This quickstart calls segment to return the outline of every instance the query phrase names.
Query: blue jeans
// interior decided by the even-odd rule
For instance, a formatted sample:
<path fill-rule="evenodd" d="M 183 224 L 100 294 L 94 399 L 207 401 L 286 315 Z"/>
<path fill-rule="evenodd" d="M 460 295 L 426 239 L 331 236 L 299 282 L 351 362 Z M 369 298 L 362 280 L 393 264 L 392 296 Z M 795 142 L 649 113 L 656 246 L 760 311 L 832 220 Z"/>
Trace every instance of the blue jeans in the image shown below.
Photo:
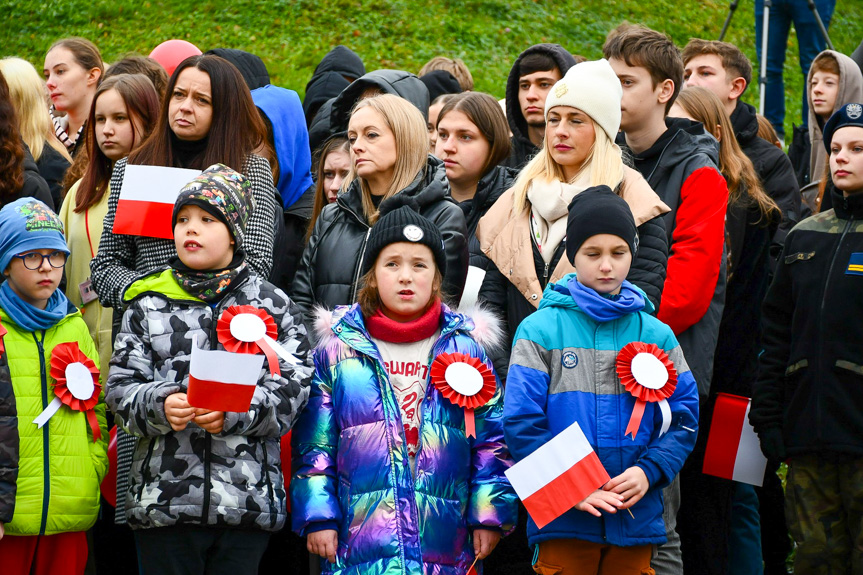
<path fill-rule="evenodd" d="M 799 60 L 804 82 L 804 88 L 802 100 L 802 124 L 807 125 L 808 114 L 807 91 L 805 84 L 811 63 L 818 54 L 825 49 L 826 44 L 816 20 L 810 9 L 806 0 L 774 0 L 770 8 L 767 53 L 767 79 L 764 115 L 776 130 L 780 138 L 784 139 L 785 96 L 783 74 L 790 27 L 794 24 L 799 46 Z M 756 47 L 760 63 L 761 60 L 762 31 L 764 0 L 755 0 Z M 815 6 L 824 24 L 828 28 L 835 8 L 836 0 L 815 0 Z M 753 74 L 756 78 L 760 76 L 760 65 L 757 73 Z"/>

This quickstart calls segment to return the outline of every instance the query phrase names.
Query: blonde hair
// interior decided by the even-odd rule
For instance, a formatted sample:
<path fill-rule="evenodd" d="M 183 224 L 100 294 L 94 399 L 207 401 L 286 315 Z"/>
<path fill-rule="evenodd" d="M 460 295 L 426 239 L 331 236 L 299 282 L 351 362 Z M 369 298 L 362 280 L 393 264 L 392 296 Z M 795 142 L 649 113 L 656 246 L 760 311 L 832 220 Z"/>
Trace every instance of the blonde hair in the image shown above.
<path fill-rule="evenodd" d="M 34 160 L 38 161 L 42 155 L 45 145 L 49 145 L 62 155 L 69 162 L 73 161 L 64 145 L 55 137 L 48 109 L 47 91 L 43 80 L 32 64 L 22 59 L 14 57 L 8 57 L 0 60 L 0 70 L 8 85 L 12 102 L 17 114 L 19 132 L 30 150 Z"/>
<path fill-rule="evenodd" d="M 426 122 L 419 110 L 408 101 L 394 95 L 386 94 L 364 99 L 357 103 L 351 113 L 351 117 L 360 109 L 368 107 L 380 114 L 386 125 L 394 135 L 396 151 L 396 159 L 393 171 L 393 177 L 382 199 L 386 200 L 410 185 L 421 171 L 425 169 L 428 159 L 428 132 Z M 373 203 L 367 182 L 356 174 L 353 166 L 343 186 L 347 190 L 355 179 L 359 179 L 364 215 L 370 224 L 374 224 L 380 216 Z"/>
<path fill-rule="evenodd" d="M 546 142 L 549 133 L 548 129 L 542 147 L 537 155 L 527 164 L 518 177 L 513 187 L 513 211 L 517 215 L 529 208 L 527 194 L 532 180 L 539 179 L 548 182 L 555 180 L 571 183 L 586 169 L 590 169 L 590 186 L 606 185 L 619 193 L 618 188 L 624 177 L 624 167 L 621 150 L 609 138 L 603 129 L 590 118 L 595 132 L 595 141 L 586 160 L 572 181 L 567 182 L 563 169 L 547 151 Z"/>

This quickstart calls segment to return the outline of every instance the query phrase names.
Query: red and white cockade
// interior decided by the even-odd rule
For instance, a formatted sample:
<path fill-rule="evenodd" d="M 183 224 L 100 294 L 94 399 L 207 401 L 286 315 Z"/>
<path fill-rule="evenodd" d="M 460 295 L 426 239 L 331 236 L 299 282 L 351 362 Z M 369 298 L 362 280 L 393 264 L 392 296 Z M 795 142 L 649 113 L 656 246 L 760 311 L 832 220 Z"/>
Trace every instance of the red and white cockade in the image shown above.
<path fill-rule="evenodd" d="M 299 361 L 279 344 L 275 339 L 278 335 L 277 327 L 272 317 L 265 311 L 250 305 L 228 307 L 222 314 L 217 323 L 217 333 L 219 342 L 230 352 L 248 354 L 256 354 L 259 350 L 264 353 L 267 359 L 271 375 L 277 377 L 281 372 L 278 362 L 278 357 L 293 365 L 299 365 Z"/>
<path fill-rule="evenodd" d="M 94 410 L 102 387 L 99 381 L 100 372 L 95 363 L 80 350 L 77 342 L 65 342 L 53 347 L 49 373 L 55 381 L 54 389 L 55 397 L 34 421 L 39 428 L 43 427 L 64 404 L 73 410 L 85 413 L 95 441 L 101 439 L 101 430 Z"/>
<path fill-rule="evenodd" d="M 634 440 L 639 428 L 647 403 L 657 403 L 662 415 L 662 426 L 660 430 L 660 436 L 667 432 L 671 424 L 671 411 L 667 399 L 672 396 L 676 388 L 677 372 L 667 353 L 656 345 L 639 342 L 631 342 L 622 348 L 617 357 L 616 370 L 622 385 L 637 400 L 624 435 L 631 435 Z"/>
<path fill-rule="evenodd" d="M 431 381 L 442 395 L 452 403 L 464 409 L 466 435 L 470 437 L 476 437 L 474 414 L 474 410 L 488 403 L 494 395 L 496 387 L 495 377 L 491 370 L 479 359 L 465 354 L 455 352 L 442 354 L 437 357 L 432 364 L 430 372 Z"/>

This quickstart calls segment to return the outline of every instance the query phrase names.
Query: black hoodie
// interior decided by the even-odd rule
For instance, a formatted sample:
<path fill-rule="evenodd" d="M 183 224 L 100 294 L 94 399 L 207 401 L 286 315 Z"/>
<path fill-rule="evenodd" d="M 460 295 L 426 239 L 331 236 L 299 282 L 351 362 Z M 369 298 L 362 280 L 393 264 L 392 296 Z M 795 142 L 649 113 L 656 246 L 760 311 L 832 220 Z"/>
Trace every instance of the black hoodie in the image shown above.
<path fill-rule="evenodd" d="M 349 82 L 357 79 L 366 74 L 366 70 L 362 59 L 354 52 L 350 49 L 342 45 L 338 45 L 328 52 L 317 66 L 311 79 L 309 85 L 318 76 L 328 72 L 335 72 L 346 78 Z"/>
<path fill-rule="evenodd" d="M 519 97 L 520 62 L 523 58 L 531 54 L 539 53 L 549 55 L 556 63 L 562 76 L 577 63 L 575 59 L 568 51 L 558 44 L 543 43 L 532 46 L 520 54 L 513 65 L 509 74 L 506 87 L 506 114 L 512 137 L 512 149 L 510 157 L 502 164 L 520 170 L 540 150 L 529 139 L 527 124 L 520 107 Z"/>
<path fill-rule="evenodd" d="M 221 48 L 208 50 L 205 54 L 210 55 L 215 55 L 224 58 L 233 64 L 238 68 L 250 90 L 253 90 L 270 84 L 270 78 L 266 67 L 261 58 L 254 54 L 239 49 Z"/>
<path fill-rule="evenodd" d="M 303 102 L 303 108 L 306 121 L 307 127 L 311 127 L 313 121 L 324 103 L 338 96 L 351 83 L 341 74 L 334 71 L 329 71 L 314 76 L 307 85 L 305 95 Z"/>

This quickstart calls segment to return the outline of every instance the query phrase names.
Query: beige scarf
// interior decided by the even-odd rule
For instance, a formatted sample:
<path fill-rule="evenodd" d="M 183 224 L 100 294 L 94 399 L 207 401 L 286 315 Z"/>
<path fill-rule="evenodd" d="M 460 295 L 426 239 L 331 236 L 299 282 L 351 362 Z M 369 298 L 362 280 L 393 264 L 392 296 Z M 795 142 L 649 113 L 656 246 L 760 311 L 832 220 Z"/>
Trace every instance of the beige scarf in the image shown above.
<path fill-rule="evenodd" d="M 565 183 L 558 180 L 548 181 L 535 180 L 530 183 L 527 195 L 531 205 L 531 231 L 544 261 L 550 263 L 557 248 L 566 235 L 568 205 L 577 194 L 590 187 L 590 170 L 586 169 L 573 183 Z"/>

